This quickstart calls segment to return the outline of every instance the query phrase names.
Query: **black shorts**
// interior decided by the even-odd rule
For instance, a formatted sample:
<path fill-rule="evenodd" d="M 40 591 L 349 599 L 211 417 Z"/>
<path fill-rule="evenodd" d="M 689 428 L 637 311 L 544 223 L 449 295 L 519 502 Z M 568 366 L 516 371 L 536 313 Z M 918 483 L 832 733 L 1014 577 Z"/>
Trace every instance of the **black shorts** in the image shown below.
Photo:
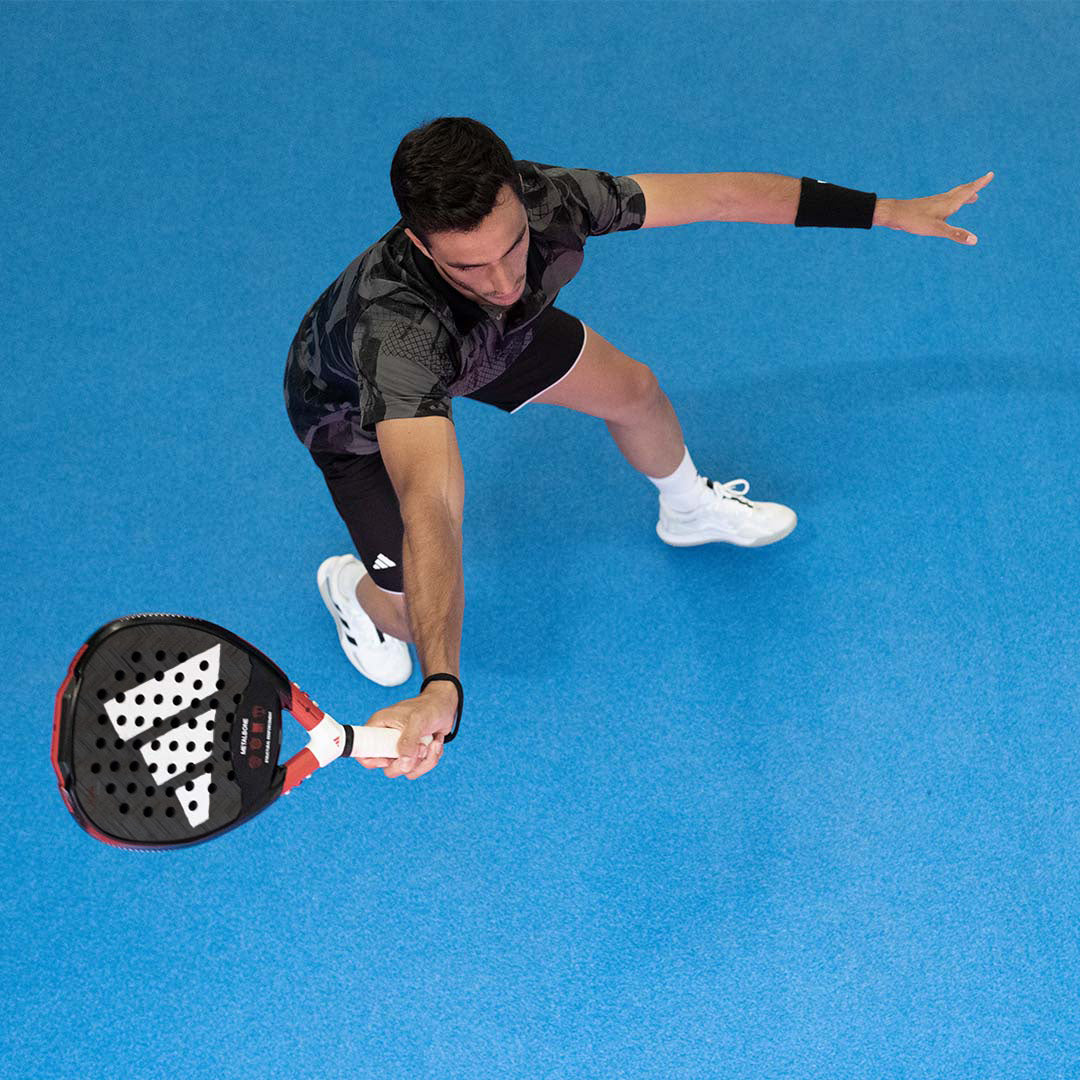
<path fill-rule="evenodd" d="M 346 525 L 358 554 L 374 582 L 385 591 L 403 593 L 402 560 L 403 526 L 397 497 L 380 454 L 352 455 L 315 451 L 311 454 L 322 472 L 335 505 Z M 586 337 L 585 325 L 577 318 L 550 305 L 534 322 L 535 337 L 505 373 L 466 397 L 514 413 L 568 375 L 583 353 Z"/>

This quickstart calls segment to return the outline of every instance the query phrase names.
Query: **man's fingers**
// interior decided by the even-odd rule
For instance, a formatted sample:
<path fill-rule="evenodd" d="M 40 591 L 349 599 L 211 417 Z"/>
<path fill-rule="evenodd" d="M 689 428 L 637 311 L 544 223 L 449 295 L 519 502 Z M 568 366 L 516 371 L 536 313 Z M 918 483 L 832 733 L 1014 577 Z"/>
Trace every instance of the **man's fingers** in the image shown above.
<path fill-rule="evenodd" d="M 942 237 L 967 246 L 975 246 L 978 242 L 977 236 L 969 231 L 950 225 L 947 220 L 962 207 L 978 200 L 978 192 L 995 178 L 992 171 L 977 180 L 959 186 L 946 193 L 917 199 L 896 201 L 898 212 L 892 227 L 917 235 Z"/>
<path fill-rule="evenodd" d="M 410 779 L 416 779 L 432 769 L 439 763 L 443 747 L 443 740 L 435 739 L 430 745 L 420 744 L 416 754 L 409 756 L 403 756 L 391 761 L 384 771 L 386 776 L 390 778 L 396 778 L 403 775 Z"/>
<path fill-rule="evenodd" d="M 414 769 L 406 773 L 407 778 L 411 780 L 415 779 L 434 769 L 440 760 L 443 747 L 441 738 L 433 741 L 428 748 L 428 753 L 426 759 L 420 761 Z"/>
<path fill-rule="evenodd" d="M 966 245 L 973 245 L 977 243 L 977 237 L 972 233 L 966 230 L 949 225 L 946 221 L 939 218 L 935 221 L 927 222 L 927 227 L 919 230 L 922 235 L 931 236 L 939 236 Z"/>
<path fill-rule="evenodd" d="M 947 219 L 955 213 L 964 205 L 977 199 L 978 195 L 973 195 L 965 201 L 961 201 L 944 205 L 945 214 L 941 214 L 942 204 L 938 202 L 937 213 L 930 207 L 930 215 L 937 218 L 937 228 L 929 233 L 929 235 L 939 235 L 965 245 L 973 245 L 977 243 L 977 237 L 969 231 L 948 224 Z"/>
<path fill-rule="evenodd" d="M 971 204 L 979 200 L 978 192 L 988 184 L 994 177 L 993 172 L 989 172 L 979 179 L 957 186 L 948 193 L 955 201 L 955 205 L 945 216 L 949 216 L 962 206 Z"/>
<path fill-rule="evenodd" d="M 941 222 L 937 234 L 955 242 L 967 245 L 973 245 L 977 243 L 977 237 L 973 234 L 964 229 L 956 228 Z"/>
<path fill-rule="evenodd" d="M 414 778 L 430 770 L 438 762 L 444 740 L 436 732 L 448 725 L 444 707 L 437 702 L 433 704 L 430 697 L 409 699 L 374 713 L 369 720 L 369 725 L 395 728 L 398 732 L 396 758 L 365 758 L 360 762 L 367 767 L 381 767 L 389 779 L 404 775 Z"/>
<path fill-rule="evenodd" d="M 429 757 L 429 747 L 421 742 L 412 753 L 404 754 L 393 760 L 385 770 L 385 774 L 389 777 L 394 777 L 409 774 Z"/>
<path fill-rule="evenodd" d="M 979 178 L 970 182 L 956 186 L 952 191 L 973 191 L 977 192 L 991 182 L 995 174 L 991 171 Z"/>
<path fill-rule="evenodd" d="M 399 743 L 399 756 L 386 771 L 386 775 L 393 777 L 409 774 L 425 761 L 429 755 L 429 745 L 414 739 L 407 740 L 403 735 Z"/>
<path fill-rule="evenodd" d="M 364 767 L 368 769 L 384 768 L 392 763 L 396 759 L 384 758 L 358 758 L 357 761 Z"/>

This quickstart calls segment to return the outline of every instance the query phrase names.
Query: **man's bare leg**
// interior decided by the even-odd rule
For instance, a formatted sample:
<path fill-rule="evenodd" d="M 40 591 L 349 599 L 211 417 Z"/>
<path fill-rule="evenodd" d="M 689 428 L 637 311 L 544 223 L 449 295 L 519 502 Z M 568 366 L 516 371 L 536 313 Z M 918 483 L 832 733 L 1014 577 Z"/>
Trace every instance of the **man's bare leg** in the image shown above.
<path fill-rule="evenodd" d="M 559 382 L 533 400 L 538 403 L 558 405 L 603 418 L 621 452 L 632 466 L 645 475 L 660 492 L 660 509 L 657 533 L 664 542 L 679 547 L 720 541 L 746 547 L 762 546 L 787 537 L 798 521 L 792 509 L 777 503 L 752 502 L 744 496 L 749 485 L 743 478 L 717 487 L 700 475 L 684 442 L 682 430 L 674 410 L 650 369 L 617 350 L 588 327 L 585 346 L 574 368 Z"/>
<path fill-rule="evenodd" d="M 356 586 L 356 594 L 358 602 L 375 624 L 383 633 L 403 641 L 412 642 L 412 637 L 405 611 L 404 596 L 387 592 L 374 583 L 369 574 L 364 574 Z"/>
<path fill-rule="evenodd" d="M 678 468 L 686 452 L 682 428 L 671 403 L 649 368 L 618 350 L 589 327 L 585 347 L 573 370 L 558 383 L 534 399 L 534 403 L 558 405 L 603 419 L 617 446 L 631 466 L 651 478 L 667 477 Z"/>

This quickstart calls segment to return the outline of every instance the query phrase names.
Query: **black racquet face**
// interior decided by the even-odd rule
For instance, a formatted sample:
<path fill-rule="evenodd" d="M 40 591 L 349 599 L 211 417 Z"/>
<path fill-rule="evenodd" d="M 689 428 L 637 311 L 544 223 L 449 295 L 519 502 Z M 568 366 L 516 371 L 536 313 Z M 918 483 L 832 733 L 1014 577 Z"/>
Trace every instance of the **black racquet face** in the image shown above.
<path fill-rule="evenodd" d="M 113 621 L 97 631 L 78 652 L 56 697 L 52 757 L 65 803 L 78 822 L 99 840 L 129 848 L 168 848 L 200 842 L 239 825 L 270 804 L 281 793 L 286 770 L 278 765 L 283 708 L 291 707 L 291 685 L 283 672 L 258 650 L 224 628 L 202 619 L 173 615 L 135 615 Z"/>

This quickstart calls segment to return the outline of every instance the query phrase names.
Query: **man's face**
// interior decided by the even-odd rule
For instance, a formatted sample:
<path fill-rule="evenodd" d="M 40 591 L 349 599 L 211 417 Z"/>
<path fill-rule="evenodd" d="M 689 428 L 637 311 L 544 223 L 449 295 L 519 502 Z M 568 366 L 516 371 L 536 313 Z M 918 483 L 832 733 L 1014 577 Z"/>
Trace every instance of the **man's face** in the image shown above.
<path fill-rule="evenodd" d="M 524 289 L 529 242 L 526 209 L 507 183 L 502 189 L 490 214 L 471 232 L 450 231 L 432 234 L 430 249 L 426 248 L 409 229 L 406 233 L 423 254 L 431 259 L 440 275 L 461 293 L 470 299 L 490 305 L 508 307 L 519 299 Z"/>

